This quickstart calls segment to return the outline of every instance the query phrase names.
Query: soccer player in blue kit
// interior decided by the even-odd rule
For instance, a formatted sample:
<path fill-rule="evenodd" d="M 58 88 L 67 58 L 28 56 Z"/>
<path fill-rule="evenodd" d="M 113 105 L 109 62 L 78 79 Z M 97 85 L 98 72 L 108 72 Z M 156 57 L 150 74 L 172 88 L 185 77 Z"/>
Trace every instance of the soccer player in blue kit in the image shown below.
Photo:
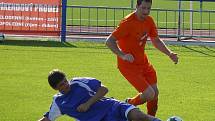
<path fill-rule="evenodd" d="M 104 97 L 108 90 L 104 85 L 102 85 L 100 81 L 94 78 L 88 77 L 80 77 L 74 78 L 70 81 L 67 81 L 65 73 L 57 69 L 54 69 L 49 73 L 48 78 L 49 85 L 54 89 L 60 92 L 53 97 L 53 101 L 48 112 L 44 114 L 44 116 L 38 121 L 54 121 L 58 117 L 63 115 L 67 115 L 79 121 L 136 121 L 161 121 L 159 119 L 141 112 L 138 108 L 130 104 L 125 103 L 112 98 L 108 98 Z"/>

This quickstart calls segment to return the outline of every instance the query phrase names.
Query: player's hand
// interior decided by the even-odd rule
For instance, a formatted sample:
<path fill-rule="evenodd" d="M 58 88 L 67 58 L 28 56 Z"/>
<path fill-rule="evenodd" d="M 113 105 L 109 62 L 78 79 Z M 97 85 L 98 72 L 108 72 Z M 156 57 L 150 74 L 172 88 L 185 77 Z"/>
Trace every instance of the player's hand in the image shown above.
<path fill-rule="evenodd" d="M 170 55 L 169 56 L 172 61 L 176 64 L 178 63 L 178 57 L 176 53 L 170 53 Z"/>
<path fill-rule="evenodd" d="M 120 57 L 122 58 L 122 59 L 126 61 L 128 61 L 132 63 L 134 60 L 134 58 L 132 54 L 126 54 Z"/>
<path fill-rule="evenodd" d="M 80 112 L 86 112 L 90 107 L 91 106 L 87 103 L 84 103 L 82 104 L 77 107 L 77 111 Z"/>

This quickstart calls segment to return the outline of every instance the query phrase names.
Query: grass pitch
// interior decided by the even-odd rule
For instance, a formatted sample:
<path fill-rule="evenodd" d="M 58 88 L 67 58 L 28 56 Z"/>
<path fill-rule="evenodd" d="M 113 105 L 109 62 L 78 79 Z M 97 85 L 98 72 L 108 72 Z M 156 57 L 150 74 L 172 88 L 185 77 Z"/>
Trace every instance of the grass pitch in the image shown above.
<path fill-rule="evenodd" d="M 101 80 L 109 89 L 108 96 L 115 97 L 116 99 L 123 100 L 136 94 L 136 92 L 124 78 L 120 74 L 116 67 L 116 61 L 115 57 L 110 50 L 105 47 L 104 43 L 82 42 L 77 42 L 63 43 L 47 41 L 6 41 L 0 44 L 0 90 L 1 94 L 0 105 L 0 121 L 34 121 L 38 119 L 47 111 L 52 100 L 52 97 L 56 92 L 50 88 L 47 82 L 47 76 L 49 71 L 55 68 L 58 68 L 64 71 L 68 74 L 68 78 L 72 78 L 74 76 L 87 76 L 94 77 Z M 180 60 L 177 65 L 173 64 L 168 57 L 164 55 L 150 45 L 148 45 L 146 49 L 150 60 L 156 69 L 158 76 L 158 85 L 160 90 L 159 101 L 159 109 L 157 115 L 160 118 L 165 121 L 169 116 L 176 115 L 182 117 L 186 121 L 214 121 L 215 107 L 215 84 L 214 82 L 215 78 L 214 74 L 215 62 L 215 48 L 203 47 L 196 47 L 168 46 L 173 50 L 179 54 Z M 58 121 L 75 121 L 65 116 L 66 117 L 59 118 Z M 140 106 L 141 110 L 145 111 L 145 106 Z"/>

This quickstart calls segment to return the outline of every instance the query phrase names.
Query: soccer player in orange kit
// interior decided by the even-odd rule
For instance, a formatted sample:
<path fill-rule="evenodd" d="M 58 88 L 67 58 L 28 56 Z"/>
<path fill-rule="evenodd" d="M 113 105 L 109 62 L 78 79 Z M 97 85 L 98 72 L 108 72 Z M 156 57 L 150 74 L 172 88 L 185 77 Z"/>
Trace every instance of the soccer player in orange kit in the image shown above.
<path fill-rule="evenodd" d="M 119 25 L 106 40 L 106 44 L 111 51 L 117 55 L 118 68 L 122 75 L 128 80 L 130 84 L 134 86 L 138 92 L 138 94 L 132 98 L 128 98 L 126 101 L 131 104 L 136 105 L 140 105 L 147 102 L 147 110 L 149 115 L 155 116 L 158 106 L 158 97 L 157 78 L 155 70 L 148 60 L 146 54 L 144 50 L 147 39 L 149 37 L 154 46 L 159 50 L 165 54 L 176 64 L 178 63 L 178 58 L 177 54 L 168 49 L 163 41 L 159 38 L 156 26 L 151 16 L 149 16 L 150 11 L 152 3 L 152 0 L 137 0 L 136 10 L 124 18 Z"/>

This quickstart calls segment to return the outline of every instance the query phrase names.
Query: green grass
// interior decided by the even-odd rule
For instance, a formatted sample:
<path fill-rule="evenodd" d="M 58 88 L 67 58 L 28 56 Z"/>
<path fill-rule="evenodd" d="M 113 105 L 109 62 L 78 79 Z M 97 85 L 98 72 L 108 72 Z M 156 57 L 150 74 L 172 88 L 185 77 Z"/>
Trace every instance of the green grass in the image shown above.
<path fill-rule="evenodd" d="M 1 87 L 0 90 L 1 94 L 0 105 L 0 121 L 34 121 L 41 117 L 45 111 L 47 111 L 52 100 L 52 97 L 56 92 L 50 88 L 47 82 L 47 75 L 49 71 L 55 68 L 58 68 L 64 71 L 68 74 L 68 78 L 72 78 L 74 76 L 88 76 L 97 78 L 102 80 L 103 84 L 110 88 L 108 95 L 118 99 L 123 100 L 136 94 L 136 92 L 120 74 L 116 67 L 116 60 L 114 55 L 104 45 L 104 43 L 82 42 L 61 43 L 48 41 L 44 42 L 40 41 L 8 41 L 10 40 L 0 43 L 0 83 Z M 214 74 L 215 62 L 215 48 L 191 46 L 193 47 L 169 46 L 170 48 L 179 54 L 180 60 L 179 64 L 175 65 L 165 56 L 151 46 L 150 44 L 146 49 L 150 59 L 157 71 L 158 77 L 158 83 L 160 91 L 159 100 L 159 108 L 157 116 L 164 120 L 173 115 L 181 116 L 186 121 L 214 121 L 215 107 L 215 84 L 214 82 L 215 78 Z M 66 116 L 59 119 L 58 121 L 74 121 Z M 140 108 L 145 111 L 145 106 L 141 106 Z"/>

